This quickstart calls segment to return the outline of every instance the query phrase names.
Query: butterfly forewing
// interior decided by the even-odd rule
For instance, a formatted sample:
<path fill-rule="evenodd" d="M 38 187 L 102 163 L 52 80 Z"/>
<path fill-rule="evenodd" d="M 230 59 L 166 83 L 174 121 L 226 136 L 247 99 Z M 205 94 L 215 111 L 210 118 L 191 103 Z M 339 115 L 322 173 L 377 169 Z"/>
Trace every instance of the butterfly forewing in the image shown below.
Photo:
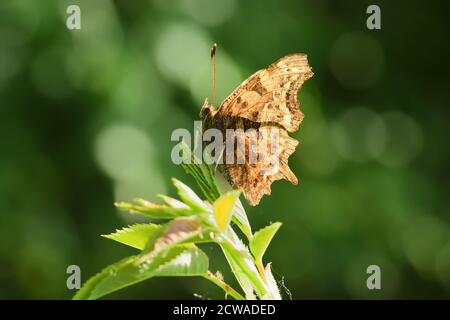
<path fill-rule="evenodd" d="M 303 82 L 312 77 L 313 74 L 307 60 L 307 56 L 303 54 L 292 54 L 282 58 L 265 69 L 258 71 L 245 81 L 228 97 L 223 101 L 218 110 L 219 116 L 239 116 L 257 122 L 275 122 L 290 132 L 298 130 L 299 125 L 303 118 L 303 115 L 299 109 L 297 98 L 297 93 Z"/>

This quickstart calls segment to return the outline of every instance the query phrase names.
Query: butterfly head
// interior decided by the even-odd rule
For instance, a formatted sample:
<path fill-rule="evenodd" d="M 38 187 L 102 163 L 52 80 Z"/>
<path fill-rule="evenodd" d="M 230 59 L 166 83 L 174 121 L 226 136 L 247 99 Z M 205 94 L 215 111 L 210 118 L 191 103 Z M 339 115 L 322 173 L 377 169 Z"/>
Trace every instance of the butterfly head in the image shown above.
<path fill-rule="evenodd" d="M 214 114 L 216 111 L 213 106 L 209 104 L 208 99 L 206 98 L 200 112 L 200 117 L 201 119 L 204 123 L 209 121 L 213 118 Z"/>

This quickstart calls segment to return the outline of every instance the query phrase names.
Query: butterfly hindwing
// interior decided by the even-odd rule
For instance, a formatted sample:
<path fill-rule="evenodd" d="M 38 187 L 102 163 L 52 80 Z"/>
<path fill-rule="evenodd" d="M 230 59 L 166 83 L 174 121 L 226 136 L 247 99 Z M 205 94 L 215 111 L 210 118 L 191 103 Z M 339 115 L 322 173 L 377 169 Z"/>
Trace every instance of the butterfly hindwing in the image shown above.
<path fill-rule="evenodd" d="M 275 180 L 285 179 L 296 185 L 298 182 L 297 178 L 288 166 L 288 159 L 298 145 L 298 141 L 288 136 L 287 132 L 283 129 L 277 126 L 263 126 L 253 131 L 238 132 L 236 140 L 241 139 L 245 141 L 241 150 L 235 150 L 238 157 L 244 155 L 244 163 L 240 164 L 236 162 L 223 165 L 232 185 L 243 189 L 243 192 L 249 204 L 253 206 L 258 204 L 263 196 L 271 193 L 271 185 Z M 258 160 L 255 164 L 251 161 L 249 152 L 250 148 L 257 149 L 258 155 Z M 254 144 L 256 134 L 258 136 L 257 145 Z"/>

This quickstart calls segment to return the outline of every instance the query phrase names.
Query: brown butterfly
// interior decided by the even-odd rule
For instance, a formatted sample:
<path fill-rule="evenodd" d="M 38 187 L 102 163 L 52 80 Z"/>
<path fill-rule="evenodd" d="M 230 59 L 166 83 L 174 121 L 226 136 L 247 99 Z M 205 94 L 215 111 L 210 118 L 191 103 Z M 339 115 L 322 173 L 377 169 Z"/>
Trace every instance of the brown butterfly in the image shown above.
<path fill-rule="evenodd" d="M 232 150 L 236 156 L 231 160 L 219 165 L 219 170 L 224 173 L 233 188 L 241 188 L 249 204 L 253 206 L 257 205 L 263 195 L 270 194 L 272 181 L 285 179 L 296 185 L 298 181 L 288 165 L 288 158 L 294 151 L 299 142 L 289 136 L 287 132 L 296 132 L 304 116 L 299 109 L 297 98 L 297 93 L 304 82 L 314 76 L 305 54 L 291 54 L 280 59 L 266 68 L 258 71 L 251 76 L 238 87 L 222 102 L 217 110 L 206 99 L 200 113 L 204 133 L 207 129 L 216 128 L 225 133 L 228 129 L 234 129 L 235 139 L 241 143 L 226 144 L 224 139 L 224 146 L 223 155 Z M 212 49 L 213 67 L 213 90 L 214 92 L 215 65 L 214 61 L 216 44 Z M 266 159 L 277 159 L 277 168 L 273 171 L 272 163 Z M 256 157 L 251 158 L 250 153 L 255 150 Z M 275 144 L 275 133 L 278 142 Z M 260 138 L 255 141 L 255 136 Z"/>

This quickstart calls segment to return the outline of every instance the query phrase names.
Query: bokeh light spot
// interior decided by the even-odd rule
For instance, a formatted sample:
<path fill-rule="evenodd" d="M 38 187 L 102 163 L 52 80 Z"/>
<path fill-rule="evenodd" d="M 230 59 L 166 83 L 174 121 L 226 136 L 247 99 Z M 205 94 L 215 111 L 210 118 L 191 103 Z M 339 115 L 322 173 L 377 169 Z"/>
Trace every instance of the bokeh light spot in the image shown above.
<path fill-rule="evenodd" d="M 6 84 L 9 79 L 16 75 L 21 68 L 23 63 L 22 47 L 23 43 L 23 37 L 16 29 L 10 28 L 0 27 L 0 37 L 1 41 L 0 48 L 0 88 Z"/>
<path fill-rule="evenodd" d="M 328 132 L 324 131 L 314 138 L 314 143 L 307 143 L 301 144 L 299 149 L 295 156 L 295 159 L 300 159 L 302 168 L 314 174 L 325 175 L 332 173 L 338 166 L 340 162 L 340 159 L 332 145 L 330 136 Z"/>
<path fill-rule="evenodd" d="M 366 108 L 353 108 L 348 110 L 332 125 L 331 132 L 332 139 L 338 153 L 345 158 L 353 161 L 360 162 L 369 160 L 372 156 L 380 153 L 384 145 L 386 138 L 386 130 L 382 118 L 373 111 Z"/>
<path fill-rule="evenodd" d="M 209 56 L 210 47 L 212 43 L 207 35 L 200 29 L 188 24 L 177 23 L 168 25 L 161 31 L 156 39 L 155 48 L 155 55 L 157 66 L 161 73 L 171 80 L 177 82 L 181 85 L 188 87 L 192 76 L 199 70 L 210 63 Z"/>
<path fill-rule="evenodd" d="M 166 104 L 167 106 L 166 91 L 164 86 L 155 75 L 155 71 L 152 65 L 146 62 L 143 57 L 135 56 L 128 60 L 124 69 L 124 74 L 120 79 L 115 89 L 111 94 L 111 105 L 121 118 L 135 122 L 147 124 L 154 123 L 165 109 Z"/>
<path fill-rule="evenodd" d="M 148 166 L 151 161 L 152 147 L 152 143 L 146 134 L 132 126 L 121 124 L 113 124 L 102 130 L 95 139 L 95 155 L 98 163 L 105 173 L 115 179 L 123 181 L 138 179 L 142 174 L 147 172 Z"/>
<path fill-rule="evenodd" d="M 435 266 L 437 275 L 444 285 L 449 289 L 450 289 L 450 242 L 448 242 L 438 253 L 436 257 L 436 261 Z"/>
<path fill-rule="evenodd" d="M 434 217 L 429 215 L 421 215 L 410 220 L 410 221 L 403 234 L 403 246 L 406 256 L 414 267 L 425 276 L 429 277 L 434 276 L 435 262 L 436 255 L 442 247 L 445 235 L 445 228 L 441 221 Z"/>
<path fill-rule="evenodd" d="M 383 51 L 378 41 L 372 36 L 367 33 L 359 32 L 351 32 L 343 35 L 336 40 L 331 51 L 330 60 L 330 64 L 331 70 L 339 82 L 346 87 L 353 89 L 364 89 L 375 83 L 379 78 L 383 70 L 385 60 Z"/>
<path fill-rule="evenodd" d="M 340 237 L 346 233 L 350 229 L 353 224 L 353 218 L 349 212 L 336 209 L 345 206 L 347 192 L 341 187 L 334 185 L 328 185 L 315 183 L 310 180 L 305 183 L 305 178 L 302 183 L 308 187 L 302 190 L 303 199 L 305 207 L 314 207 L 314 214 L 305 214 L 299 215 L 303 223 L 313 232 L 323 237 L 330 238 Z M 328 197 L 322 197 L 318 201 L 318 197 L 324 194 Z"/>
<path fill-rule="evenodd" d="M 41 22 L 41 18 L 45 16 L 41 14 L 41 10 L 45 10 L 46 6 L 33 1 L 2 1 L 1 12 L 2 10 L 1 19 L 2 25 L 14 25 L 19 33 L 20 33 L 24 40 L 29 40 L 39 29 Z"/>
<path fill-rule="evenodd" d="M 207 0 L 181 0 L 181 4 L 183 9 L 199 23 L 209 27 L 216 26 L 221 24 L 230 18 L 234 12 L 236 7 L 236 0 L 213 0 L 215 1 Z"/>
<path fill-rule="evenodd" d="M 66 33 L 72 42 L 70 50 L 67 55 L 66 60 L 66 64 L 70 75 L 76 84 L 80 84 L 89 89 L 96 92 L 110 92 L 120 77 L 122 69 L 122 60 L 124 36 L 122 26 L 119 22 L 115 6 L 113 2 L 109 1 L 82 1 L 79 8 L 82 8 L 82 26 L 80 30 L 74 30 Z M 72 3 L 68 1 L 57 3 L 60 7 L 60 14 L 64 24 L 67 17 L 66 10 L 67 6 Z"/>
<path fill-rule="evenodd" d="M 142 172 L 140 176 L 133 179 L 121 181 L 117 181 L 114 186 L 114 195 L 115 201 L 123 201 L 132 202 L 133 199 L 138 198 L 142 198 L 151 201 L 158 201 L 156 194 L 167 194 L 167 188 L 164 178 L 156 167 L 149 167 L 148 172 Z M 132 223 L 149 220 L 144 217 L 121 210 L 117 210 L 118 215 L 127 223 Z"/>
<path fill-rule="evenodd" d="M 421 128 L 413 118 L 403 113 L 392 111 L 383 115 L 383 117 L 387 133 L 387 137 L 386 142 L 383 147 L 377 155 L 379 161 L 385 165 L 394 167 L 406 164 L 414 159 L 419 153 L 423 144 L 423 136 Z"/>

